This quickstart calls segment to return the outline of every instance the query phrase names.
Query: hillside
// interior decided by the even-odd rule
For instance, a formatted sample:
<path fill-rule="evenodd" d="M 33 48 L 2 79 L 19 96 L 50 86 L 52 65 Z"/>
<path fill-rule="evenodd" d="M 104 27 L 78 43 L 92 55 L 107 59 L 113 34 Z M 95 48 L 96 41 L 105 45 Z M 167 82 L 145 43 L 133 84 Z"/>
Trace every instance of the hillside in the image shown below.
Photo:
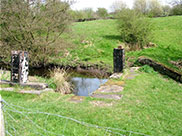
<path fill-rule="evenodd" d="M 112 53 L 113 55 L 113 48 L 117 47 L 122 42 L 120 38 L 119 32 L 117 30 L 117 24 L 116 20 L 98 20 L 96 21 L 84 22 L 78 23 L 74 23 L 72 27 L 73 28 L 72 32 L 72 37 L 68 36 L 65 36 L 68 40 L 77 45 L 74 49 L 70 50 L 70 54 L 63 59 L 62 57 L 60 58 L 51 60 L 56 63 L 65 63 L 70 64 L 72 60 L 78 64 L 80 63 L 109 64 L 111 67 L 113 63 Z M 181 39 L 182 31 L 182 16 L 173 16 L 175 17 L 155 18 L 151 19 L 154 27 L 153 34 L 154 39 L 150 42 L 156 43 L 157 47 L 155 47 L 133 52 L 126 52 L 126 57 L 129 57 L 135 60 L 140 56 L 147 56 L 159 62 L 168 66 L 169 67 L 174 69 L 179 72 L 182 72 L 182 70 L 170 61 L 180 61 L 182 57 L 182 37 Z M 59 54 L 61 56 L 64 54 Z"/>

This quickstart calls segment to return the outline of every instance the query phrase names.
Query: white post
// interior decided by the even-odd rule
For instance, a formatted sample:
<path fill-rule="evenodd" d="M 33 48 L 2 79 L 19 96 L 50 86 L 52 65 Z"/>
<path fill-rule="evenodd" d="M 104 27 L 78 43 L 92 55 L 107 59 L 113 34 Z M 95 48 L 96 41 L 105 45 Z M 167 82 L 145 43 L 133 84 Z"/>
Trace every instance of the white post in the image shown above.
<path fill-rule="evenodd" d="M 4 120 L 2 107 L 3 105 L 2 102 L 2 98 L 0 94 L 0 136 L 5 136 L 5 133 Z"/>

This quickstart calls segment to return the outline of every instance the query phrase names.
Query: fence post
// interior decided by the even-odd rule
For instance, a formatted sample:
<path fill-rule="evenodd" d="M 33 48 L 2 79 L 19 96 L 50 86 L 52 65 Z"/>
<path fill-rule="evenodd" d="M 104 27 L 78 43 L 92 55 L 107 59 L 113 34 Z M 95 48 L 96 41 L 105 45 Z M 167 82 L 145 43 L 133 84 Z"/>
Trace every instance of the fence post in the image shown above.
<path fill-rule="evenodd" d="M 4 120 L 2 106 L 3 106 L 2 102 L 2 98 L 0 94 L 0 136 L 5 136 L 5 131 Z"/>

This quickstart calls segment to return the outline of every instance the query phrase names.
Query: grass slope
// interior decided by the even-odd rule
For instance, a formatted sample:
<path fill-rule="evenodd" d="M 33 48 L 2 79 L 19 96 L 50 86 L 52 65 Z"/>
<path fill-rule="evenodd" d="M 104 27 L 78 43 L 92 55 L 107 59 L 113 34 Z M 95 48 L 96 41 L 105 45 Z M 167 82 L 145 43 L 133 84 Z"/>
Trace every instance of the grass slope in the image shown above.
<path fill-rule="evenodd" d="M 76 23 L 72 26 L 73 30 L 72 33 L 73 33 L 72 37 L 66 36 L 65 37 L 78 46 L 74 49 L 70 50 L 70 55 L 68 55 L 63 59 L 58 58 L 53 60 L 54 62 L 59 63 L 80 63 L 109 64 L 112 69 L 113 59 L 112 55 L 113 53 L 113 48 L 117 47 L 121 43 L 120 36 L 117 30 L 117 25 L 116 20 L 99 20 L 95 21 Z M 127 52 L 126 55 L 127 59 L 129 57 L 135 58 L 135 60 L 140 56 L 147 56 L 176 70 L 179 72 L 182 72 L 182 70 L 170 63 L 170 61 L 177 61 L 182 59 L 182 16 L 172 16 L 174 17 L 156 18 L 151 19 L 154 25 L 153 37 L 154 35 L 153 43 L 157 44 L 157 47 L 145 49 L 140 51 L 132 52 Z M 62 57 L 64 54 L 59 55 Z"/>

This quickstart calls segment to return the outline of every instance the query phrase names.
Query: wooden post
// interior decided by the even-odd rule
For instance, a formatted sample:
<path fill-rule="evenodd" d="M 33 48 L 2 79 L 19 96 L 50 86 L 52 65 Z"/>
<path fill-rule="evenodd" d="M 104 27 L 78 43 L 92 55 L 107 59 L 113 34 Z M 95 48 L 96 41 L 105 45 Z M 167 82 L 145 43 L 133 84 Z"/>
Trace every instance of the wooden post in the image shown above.
<path fill-rule="evenodd" d="M 2 102 L 2 98 L 0 94 L 0 136 L 5 136 L 5 133 L 4 120 L 2 107 L 3 105 Z"/>
<path fill-rule="evenodd" d="M 125 55 L 124 50 L 121 45 L 120 47 L 119 45 L 119 47 L 114 49 L 113 56 L 114 61 L 113 59 L 114 63 L 114 73 L 118 73 L 123 72 L 124 66 L 125 57 L 124 53 Z"/>

